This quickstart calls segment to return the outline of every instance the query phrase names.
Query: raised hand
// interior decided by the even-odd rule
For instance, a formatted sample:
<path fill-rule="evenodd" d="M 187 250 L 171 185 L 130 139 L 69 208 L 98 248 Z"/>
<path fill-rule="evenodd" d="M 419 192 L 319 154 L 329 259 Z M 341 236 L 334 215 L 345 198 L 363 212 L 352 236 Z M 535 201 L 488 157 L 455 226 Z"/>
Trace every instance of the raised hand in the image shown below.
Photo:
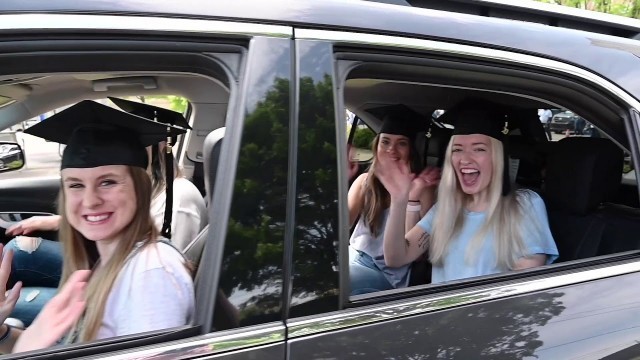
<path fill-rule="evenodd" d="M 355 160 L 355 151 L 350 143 L 347 145 L 348 161 L 348 179 L 351 180 L 357 175 L 358 171 L 358 164 Z"/>
<path fill-rule="evenodd" d="M 20 292 L 22 286 L 21 282 L 16 283 L 12 289 L 7 292 L 6 286 L 10 275 L 13 256 L 13 250 L 8 250 L 2 257 L 0 261 L 0 324 L 2 324 L 10 315 L 13 311 L 16 303 L 19 298 Z M 2 253 L 3 247 L 0 243 L 0 253 Z"/>
<path fill-rule="evenodd" d="M 412 182 L 410 191 L 409 196 L 412 199 L 419 199 L 422 192 L 425 188 L 435 187 L 439 184 L 441 173 L 440 169 L 436 167 L 428 167 L 418 174 Z"/>
<path fill-rule="evenodd" d="M 392 199 L 401 198 L 407 198 L 413 181 L 415 178 L 415 174 L 411 173 L 410 165 L 401 161 L 395 161 L 380 156 L 376 164 L 375 171 L 375 175 L 389 193 Z"/>
<path fill-rule="evenodd" d="M 54 215 L 52 216 L 34 216 L 21 221 L 13 225 L 6 230 L 5 234 L 12 236 L 23 235 L 27 235 L 36 231 L 54 231 L 58 230 L 60 221 L 60 215 Z"/>
<path fill-rule="evenodd" d="M 13 349 L 13 353 L 35 350 L 50 346 L 54 344 L 67 333 L 80 317 L 85 309 L 86 304 L 85 295 L 87 283 L 91 273 L 89 270 L 78 270 L 73 273 L 56 296 L 54 297 L 46 304 L 30 326 L 24 331 L 18 339 Z"/>

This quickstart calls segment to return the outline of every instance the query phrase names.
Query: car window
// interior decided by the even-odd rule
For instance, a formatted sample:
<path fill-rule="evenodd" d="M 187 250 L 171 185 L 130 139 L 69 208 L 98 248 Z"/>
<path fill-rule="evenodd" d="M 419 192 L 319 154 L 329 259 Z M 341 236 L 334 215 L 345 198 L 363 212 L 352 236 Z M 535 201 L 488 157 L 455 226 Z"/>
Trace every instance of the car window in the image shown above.
<path fill-rule="evenodd" d="M 568 189 L 572 192 L 581 187 L 575 173 L 583 173 L 583 178 L 600 177 L 596 170 L 598 158 L 603 157 L 596 149 L 602 148 L 614 165 L 604 168 L 612 192 L 605 196 L 602 188 L 592 190 L 594 197 L 632 208 L 638 208 L 638 193 L 635 186 L 628 183 L 633 165 L 627 151 L 618 145 L 596 124 L 589 122 L 579 115 L 580 111 L 571 111 L 568 103 L 566 108 L 544 107 L 548 103 L 559 103 L 558 99 L 551 97 L 534 101 L 526 100 L 526 89 L 520 94 L 497 94 L 481 87 L 471 90 L 457 90 L 428 83 L 427 76 L 423 85 L 417 80 L 410 84 L 375 74 L 381 69 L 372 67 L 371 75 L 360 67 L 358 76 L 370 75 L 378 81 L 366 80 L 372 89 L 369 99 L 363 100 L 365 80 L 347 77 L 344 87 L 344 102 L 369 109 L 368 117 L 378 108 L 394 103 L 409 106 L 415 117 L 430 116 L 433 120 L 423 140 L 427 144 L 418 158 L 424 164 L 442 167 L 447 160 L 446 149 L 455 127 L 456 105 L 467 99 L 479 98 L 504 111 L 506 138 L 509 154 L 509 186 L 513 189 L 543 195 L 538 205 L 531 205 L 543 220 L 545 243 L 540 265 L 544 269 L 562 265 L 564 261 L 614 253 L 624 248 L 615 246 L 587 253 L 581 251 L 557 228 L 577 211 L 591 212 L 598 211 L 590 205 L 584 207 L 558 189 Z M 385 295 L 389 292 L 420 286 L 433 287 L 434 266 L 427 253 L 399 265 L 389 265 L 383 247 L 384 231 L 389 224 L 371 217 L 363 219 L 368 208 L 359 213 L 354 230 L 344 242 L 349 254 L 349 265 L 340 269 L 349 272 L 352 301 L 368 298 L 373 294 Z M 382 195 L 380 215 L 385 220 L 389 210 L 389 197 Z M 495 270 L 481 274 L 484 278 L 503 274 L 518 274 L 513 271 Z M 478 275 L 462 275 L 449 281 L 474 281 Z M 415 78 L 430 71 L 415 66 Z M 419 215 L 427 225 L 435 215 Z M 408 203 L 407 212 L 412 205 L 420 212 L 422 203 Z M 477 245 L 470 242 L 456 251 L 463 251 Z M 577 178 L 575 188 L 566 181 Z M 389 65 L 386 73 L 393 73 L 393 65 Z M 442 197 L 442 184 L 438 189 L 438 198 Z M 590 157 L 595 157 L 594 163 L 587 164 Z M 376 220 L 380 227 L 373 231 Z M 625 180 L 621 181 L 619 176 L 625 173 Z M 526 235 L 525 243 L 534 235 Z M 369 280 L 358 283 L 363 276 Z M 612 121 L 620 121 L 613 114 Z M 341 291 L 348 291 L 345 285 Z M 355 285 L 360 287 L 353 292 Z"/>
<path fill-rule="evenodd" d="M 22 281 L 21 297 L 8 322 L 17 327 L 27 327 L 56 293 L 61 274 L 61 236 L 58 232 L 59 222 L 51 223 L 57 213 L 57 198 L 60 188 L 60 166 L 64 145 L 25 133 L 32 127 L 53 121 L 51 117 L 77 105 L 77 97 L 69 96 L 70 102 L 61 107 L 59 99 L 50 103 L 34 94 L 29 100 L 39 105 L 33 108 L 49 109 L 37 116 L 19 121 L 2 131 L 2 141 L 15 141 L 27 157 L 23 169 L 0 173 L 0 220 L 3 236 L 2 243 L 24 257 L 17 259 L 19 265 L 9 281 L 11 286 L 18 280 Z M 155 328 L 144 328 L 146 322 L 132 321 L 126 324 L 116 317 L 117 310 L 143 304 L 145 300 L 141 293 L 127 293 L 126 287 L 135 285 L 135 281 L 117 282 L 105 308 L 105 323 L 112 323 L 109 331 L 100 330 L 100 338 L 133 334 L 143 331 L 161 331 L 178 326 L 184 328 L 205 320 L 192 318 L 195 310 L 193 279 L 196 270 L 206 269 L 207 265 L 197 266 L 202 253 L 206 234 L 196 241 L 201 232 L 205 230 L 208 220 L 207 203 L 193 183 L 197 176 L 193 170 L 198 164 L 182 156 L 182 162 L 174 168 L 172 222 L 171 245 L 159 249 L 167 259 L 166 267 L 180 264 L 175 273 L 186 276 L 177 281 L 148 277 L 149 282 L 156 281 L 156 289 L 164 288 L 164 284 L 173 283 L 176 302 L 162 301 L 163 313 L 170 317 L 181 312 L 186 314 L 182 320 L 166 323 L 167 316 L 156 316 Z M 207 111 L 207 103 L 226 104 L 230 93 L 217 82 L 191 74 L 177 74 L 165 75 L 165 86 L 189 93 L 191 87 L 209 91 L 207 96 L 192 91 L 204 104 L 199 118 L 190 118 L 189 111 L 195 106 L 185 96 L 149 94 L 134 96 L 136 90 L 132 90 L 125 96 L 118 93 L 115 97 L 133 102 L 171 110 L 185 115 L 191 120 L 191 126 L 198 129 L 198 134 L 192 135 L 190 131 L 173 139 L 176 161 L 180 157 L 176 150 L 189 138 L 195 143 L 208 134 L 216 122 L 224 125 L 225 113 L 219 118 Z M 154 175 L 155 171 L 143 172 L 144 177 L 153 176 L 152 184 L 158 184 L 158 189 L 154 188 L 149 211 L 157 231 L 163 227 L 165 203 L 164 177 Z M 49 74 L 45 83 L 39 84 L 42 91 L 61 83 L 86 88 L 85 79 L 108 80 L 108 74 L 77 74 L 72 80 L 65 75 Z M 106 90 L 102 98 L 94 99 L 91 103 L 122 110 L 105 96 L 112 95 Z M 14 149 L 7 145 L 0 145 L 0 157 L 7 157 Z M 4 234 L 5 230 L 17 226 L 22 232 Z M 27 276 L 31 269 L 46 280 Z M 193 169 L 187 175 L 182 171 L 184 163 Z M 204 190 L 202 163 L 200 161 L 200 179 Z M 166 163 L 158 160 L 156 169 L 161 169 Z M 8 110 L 12 106 L 21 104 L 9 104 L 0 111 Z M 125 77 L 119 77 L 117 83 L 126 83 Z M 214 306 L 214 301 L 200 306 Z M 221 307 L 226 299 L 220 295 Z M 196 266 L 186 265 L 189 259 Z M 146 306 L 146 310 L 151 311 L 153 306 Z"/>
<path fill-rule="evenodd" d="M 356 128 L 352 141 L 352 145 L 354 149 L 353 159 L 361 163 L 369 163 L 373 156 L 372 153 L 371 148 L 374 139 L 376 135 L 374 131 L 358 118 L 354 117 L 352 121 L 347 124 L 347 134 L 350 134 L 354 125 Z"/>

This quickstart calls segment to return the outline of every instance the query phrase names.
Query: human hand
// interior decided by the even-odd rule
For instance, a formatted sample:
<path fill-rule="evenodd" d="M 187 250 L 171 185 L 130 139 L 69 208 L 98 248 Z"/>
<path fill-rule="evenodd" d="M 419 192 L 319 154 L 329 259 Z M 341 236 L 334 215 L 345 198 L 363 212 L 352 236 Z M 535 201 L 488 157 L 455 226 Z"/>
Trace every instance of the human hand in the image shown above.
<path fill-rule="evenodd" d="M 6 230 L 5 234 L 12 236 L 23 235 L 27 235 L 36 231 L 55 231 L 59 229 L 60 217 L 59 215 L 54 215 L 50 216 L 34 216 L 21 221 L 13 225 Z"/>
<path fill-rule="evenodd" d="M 350 180 L 352 179 L 357 175 L 358 171 L 358 164 L 355 160 L 355 151 L 350 143 L 347 145 L 348 161 L 348 179 Z"/>
<path fill-rule="evenodd" d="M 375 175 L 389 193 L 392 199 L 403 198 L 407 198 L 411 187 L 412 182 L 416 176 L 411 172 L 409 164 L 399 161 L 395 161 L 382 157 L 377 160 L 375 171 Z"/>
<path fill-rule="evenodd" d="M 17 282 L 9 292 L 6 288 L 10 274 L 13 256 L 13 251 L 8 249 L 0 261 L 0 325 L 11 315 L 19 298 L 22 286 L 22 282 Z M 0 243 L 0 253 L 2 253 L 3 247 Z"/>
<path fill-rule="evenodd" d="M 424 189 L 437 186 L 440 180 L 441 172 L 440 168 L 436 167 L 427 167 L 415 177 L 411 184 L 411 188 L 409 194 L 410 199 L 419 199 L 421 194 Z"/>
<path fill-rule="evenodd" d="M 47 347 L 54 344 L 67 333 L 81 316 L 86 306 L 86 297 L 85 295 L 87 283 L 91 273 L 89 270 L 77 270 L 69 278 L 58 294 L 49 301 L 43 308 L 30 326 L 21 334 L 13 348 L 12 352 L 22 352 L 35 350 Z"/>

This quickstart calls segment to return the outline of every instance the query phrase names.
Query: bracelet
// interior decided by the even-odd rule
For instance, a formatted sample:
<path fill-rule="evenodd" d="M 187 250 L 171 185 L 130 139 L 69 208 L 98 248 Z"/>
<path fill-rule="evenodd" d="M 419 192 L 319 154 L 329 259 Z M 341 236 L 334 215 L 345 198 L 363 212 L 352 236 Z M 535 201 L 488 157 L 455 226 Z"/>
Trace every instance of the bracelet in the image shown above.
<path fill-rule="evenodd" d="M 421 211 L 421 204 L 415 205 L 408 204 L 407 207 L 407 211 L 410 212 L 417 212 Z"/>
<path fill-rule="evenodd" d="M 5 333 L 1 336 L 0 337 L 0 343 L 4 342 L 7 338 L 9 338 L 12 328 L 13 327 L 7 324 L 2 324 L 4 325 L 8 328 L 7 329 Z"/>

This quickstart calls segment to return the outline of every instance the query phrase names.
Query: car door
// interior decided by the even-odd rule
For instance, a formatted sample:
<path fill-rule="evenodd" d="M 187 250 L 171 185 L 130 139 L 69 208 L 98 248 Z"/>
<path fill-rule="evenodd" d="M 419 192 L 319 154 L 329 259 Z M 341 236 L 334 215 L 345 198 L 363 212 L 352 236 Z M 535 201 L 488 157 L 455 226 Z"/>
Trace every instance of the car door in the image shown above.
<path fill-rule="evenodd" d="M 49 88 L 51 109 L 70 103 L 74 97 L 102 98 L 101 89 L 109 88 L 112 94 L 129 94 L 132 83 L 121 79 L 137 79 L 132 86 L 162 86 L 162 80 L 171 81 L 167 74 L 186 81 L 179 86 L 197 105 L 204 123 L 191 134 L 191 146 L 186 151 L 204 159 L 209 192 L 209 231 L 202 233 L 205 242 L 200 265 L 195 273 L 196 293 L 196 313 L 193 323 L 183 327 L 13 355 L 17 358 L 101 358 L 182 357 L 244 358 L 251 356 L 268 359 L 284 359 L 285 330 L 282 314 L 284 231 L 286 220 L 287 176 L 274 178 L 274 174 L 286 174 L 289 154 L 290 78 L 292 73 L 290 41 L 292 30 L 288 27 L 226 21 L 174 19 L 158 16 L 134 17 L 125 15 L 73 14 L 2 14 L 0 9 L 2 47 L 0 76 L 15 81 L 4 85 L 28 89 L 26 73 L 32 76 L 77 76 L 90 81 L 94 88 L 80 95 Z M 59 181 L 56 175 L 44 180 L 33 174 L 18 180 L 8 179 L 0 193 L 0 210 L 23 211 L 52 211 Z M 226 127 L 225 139 L 217 159 L 195 147 L 204 143 L 208 135 L 222 124 Z M 8 111 L 0 114 L 0 121 L 7 126 L 19 121 L 21 115 Z M 207 101 L 208 91 L 228 93 L 225 101 Z M 252 261 L 257 249 L 267 249 L 261 261 Z M 256 153 L 275 146 L 265 158 L 255 157 Z M 277 186 L 261 198 L 270 185 Z M 265 227 L 259 232 L 253 231 L 258 224 Z M 27 33 L 34 41 L 23 41 Z M 265 168 L 264 159 L 270 160 L 270 166 Z M 272 133 L 273 139 L 265 138 L 265 133 Z M 208 161 L 220 163 L 209 168 Z M 33 101 L 33 112 L 40 111 Z M 236 257 L 222 256 L 229 252 Z M 209 114 L 208 126 L 204 114 Z"/>
<path fill-rule="evenodd" d="M 556 69 L 556 77 L 570 81 L 564 84 L 549 82 L 510 87 L 505 102 L 517 99 L 527 106 L 526 97 L 575 105 L 583 101 L 581 92 L 561 100 L 558 91 L 579 84 L 594 90 L 593 97 L 616 97 L 617 113 L 602 116 L 616 121 L 617 126 L 600 119 L 602 127 L 609 126 L 611 139 L 625 143 L 631 153 L 638 154 L 637 131 L 628 111 L 640 105 L 637 100 L 604 79 L 566 64 L 512 52 L 492 50 L 491 54 L 479 47 L 385 35 L 304 29 L 296 29 L 296 65 L 299 70 L 298 82 L 319 93 L 324 87 L 332 87 L 335 97 L 325 97 L 324 106 L 304 107 L 302 100 L 298 117 L 296 229 L 292 253 L 292 287 L 287 325 L 288 356 L 293 359 L 322 358 L 339 359 L 372 358 L 405 359 L 460 358 L 525 358 L 533 356 L 548 359 L 577 357 L 594 358 L 609 355 L 633 345 L 638 336 L 639 314 L 635 301 L 640 293 L 632 284 L 640 278 L 637 248 L 630 252 L 560 263 L 522 272 L 514 272 L 442 284 L 431 284 L 350 297 L 347 251 L 349 240 L 347 216 L 346 131 L 342 114 L 345 106 L 356 113 L 371 103 L 408 103 L 428 108 L 430 98 L 448 104 L 447 100 L 480 93 L 500 99 L 508 85 L 491 82 L 504 75 L 521 84 L 536 74 L 548 73 L 543 67 Z M 324 148 L 312 148 L 313 142 L 303 136 L 311 129 L 324 136 Z M 331 124 L 330 109 L 335 109 L 334 132 L 325 129 Z M 310 90 L 304 91 L 300 85 L 300 99 L 309 99 Z M 442 91 L 421 92 L 421 87 L 437 87 Z M 309 291 L 309 282 L 316 284 L 317 292 Z M 514 72 L 516 62 L 527 65 Z M 478 81 L 484 72 L 486 81 Z"/>

